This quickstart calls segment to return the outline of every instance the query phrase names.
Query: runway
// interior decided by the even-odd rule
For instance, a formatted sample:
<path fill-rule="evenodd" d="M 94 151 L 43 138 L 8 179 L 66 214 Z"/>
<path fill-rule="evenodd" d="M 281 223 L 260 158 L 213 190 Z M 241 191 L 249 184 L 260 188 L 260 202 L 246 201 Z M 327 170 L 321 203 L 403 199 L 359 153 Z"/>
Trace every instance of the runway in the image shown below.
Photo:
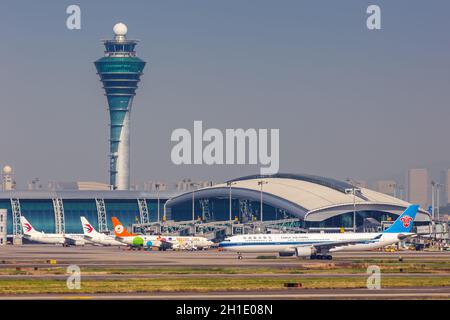
<path fill-rule="evenodd" d="M 214 274 L 202 273 L 200 274 L 170 274 L 170 278 L 174 279 L 205 278 L 221 276 L 219 278 L 240 279 L 265 278 L 269 279 L 278 278 L 288 278 L 293 280 L 300 281 L 303 279 L 320 278 L 367 278 L 367 273 L 328 273 L 306 274 L 280 273 L 282 274 L 253 273 L 251 274 Z M 129 279 L 159 279 L 162 277 L 166 277 L 169 275 L 164 273 L 142 274 L 125 273 L 127 274 L 82 274 L 82 280 L 106 280 Z M 66 280 L 68 275 L 54 274 L 43 275 L 41 274 L 26 274 L 24 275 L 0 275 L 0 280 L 22 280 L 26 279 L 47 280 Z M 383 277 L 398 278 L 414 277 L 417 278 L 435 278 L 450 277 L 450 273 L 439 273 L 435 274 L 423 273 L 383 273 Z"/>
<path fill-rule="evenodd" d="M 119 267 L 123 268 L 128 267 L 138 268 L 171 266 L 177 267 L 288 267 L 321 265 L 336 262 L 353 262 L 357 260 L 370 261 L 380 259 L 388 259 L 397 260 L 401 257 L 406 260 L 450 261 L 450 252 L 426 252 L 404 251 L 391 253 L 377 252 L 334 253 L 332 261 L 326 261 L 303 259 L 299 259 L 295 257 L 287 257 L 268 259 L 260 259 L 258 254 L 245 254 L 243 260 L 237 260 L 237 253 L 225 252 L 220 252 L 216 249 L 204 251 L 168 251 L 164 252 L 154 251 L 135 251 L 124 248 L 91 246 L 66 248 L 52 245 L 24 245 L 22 246 L 6 246 L 0 247 L 0 268 L 23 267 L 36 267 L 41 268 L 50 266 L 47 260 L 56 260 L 57 266 L 65 266 L 75 264 L 81 267 L 108 267 L 112 268 Z M 275 257 L 276 253 L 268 255 Z"/>
<path fill-rule="evenodd" d="M 228 292 L 217 292 L 205 293 L 189 292 L 138 294 L 98 294 L 94 295 L 80 294 L 74 294 L 56 295 L 52 294 L 34 295 L 0 296 L 0 299 L 7 300 L 114 300 L 321 300 L 319 299 L 330 300 L 361 299 L 373 300 L 382 299 L 407 299 L 405 298 L 418 299 L 428 298 L 437 299 L 450 299 L 450 287 L 434 287 L 432 288 L 403 288 L 372 290 L 364 289 L 292 289 L 268 291 Z"/>
<path fill-rule="evenodd" d="M 0 295 L 0 300 L 19 299 L 43 299 L 47 300 L 60 299 L 156 299 L 167 300 L 180 299 L 203 300 L 209 299 L 224 300 L 280 299 L 285 300 L 320 299 L 450 299 L 450 286 L 446 287 L 450 278 L 450 252 L 417 252 L 413 251 L 334 253 L 332 261 L 324 260 L 299 259 L 295 257 L 279 257 L 275 254 L 264 256 L 256 254 L 246 254 L 242 260 L 237 260 L 237 253 L 221 252 L 215 249 L 204 251 L 135 251 L 124 248 L 91 246 L 79 247 L 65 247 L 49 245 L 0 246 L 0 281 L 5 281 L 14 287 L 14 281 L 21 282 L 22 294 L 7 293 Z M 68 276 L 65 269 L 69 265 L 78 265 L 81 270 L 81 282 L 86 281 L 86 289 L 103 282 L 140 280 L 149 282 L 141 289 L 127 293 L 92 293 L 78 294 L 74 292 L 32 294 L 28 292 L 27 281 L 42 280 L 57 280 L 65 282 Z M 384 264 L 383 282 L 387 286 L 379 290 L 362 289 L 361 284 L 350 286 L 347 281 L 365 284 L 368 275 L 365 271 L 369 264 Z M 241 287 L 224 292 L 224 286 L 200 291 L 196 285 L 179 290 L 178 283 L 196 283 L 203 284 L 205 279 L 211 280 L 216 278 L 228 283 L 227 279 L 241 283 Z M 167 286 L 173 281 L 177 284 L 172 291 L 148 288 L 167 279 Z M 247 285 L 260 281 L 265 283 L 278 282 L 277 286 L 257 290 Z M 302 283 L 302 288 L 283 288 L 283 284 L 290 282 Z M 335 289 L 312 289 L 322 287 L 316 283 L 327 283 L 321 288 L 332 288 L 335 283 Z M 402 265 L 407 266 L 410 271 L 400 269 Z M 393 265 L 395 269 L 389 269 L 387 265 Z M 166 284 L 158 284 L 162 289 Z"/>

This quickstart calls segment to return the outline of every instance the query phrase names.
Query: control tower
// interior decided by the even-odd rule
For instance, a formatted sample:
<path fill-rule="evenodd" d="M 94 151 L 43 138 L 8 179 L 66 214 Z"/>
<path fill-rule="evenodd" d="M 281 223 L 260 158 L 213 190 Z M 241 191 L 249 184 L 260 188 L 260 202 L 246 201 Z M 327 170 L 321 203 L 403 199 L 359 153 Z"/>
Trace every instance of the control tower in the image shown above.
<path fill-rule="evenodd" d="M 110 184 L 114 190 L 128 190 L 130 185 L 130 115 L 133 99 L 146 63 L 136 56 L 135 47 L 138 41 L 126 39 L 127 27 L 124 23 L 119 23 L 114 26 L 115 39 L 111 40 L 107 40 L 103 41 L 105 46 L 105 56 L 95 62 L 95 66 L 103 84 L 108 103 L 108 107 L 110 116 Z"/>

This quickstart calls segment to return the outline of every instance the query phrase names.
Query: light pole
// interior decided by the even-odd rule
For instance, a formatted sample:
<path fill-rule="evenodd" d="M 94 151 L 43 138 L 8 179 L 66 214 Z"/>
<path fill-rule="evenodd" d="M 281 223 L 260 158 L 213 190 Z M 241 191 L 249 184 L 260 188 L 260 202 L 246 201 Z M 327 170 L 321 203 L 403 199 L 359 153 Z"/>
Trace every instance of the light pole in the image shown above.
<path fill-rule="evenodd" d="M 258 181 L 258 183 L 260 187 L 260 222 L 263 222 L 263 186 L 264 184 L 268 184 L 268 182 L 263 180 Z"/>
<path fill-rule="evenodd" d="M 194 182 L 192 182 L 191 184 L 190 182 L 190 187 L 194 188 L 192 190 L 192 224 L 194 228 L 194 234 L 196 234 L 195 219 L 195 188 L 198 184 Z"/>
<path fill-rule="evenodd" d="M 404 196 L 403 194 L 404 186 L 400 184 L 396 187 L 398 187 L 399 193 L 399 199 L 403 200 Z"/>
<path fill-rule="evenodd" d="M 232 194 L 231 196 L 232 189 L 232 185 L 236 184 L 236 182 L 227 182 L 227 186 L 229 187 L 229 220 L 231 231 L 231 235 L 235 234 L 234 233 L 233 229 L 232 212 Z"/>
<path fill-rule="evenodd" d="M 361 192 L 361 189 L 357 188 L 353 185 L 352 184 L 352 188 L 345 189 L 345 192 L 348 194 L 353 194 L 353 232 L 356 233 L 356 192 Z"/>
<path fill-rule="evenodd" d="M 397 183 L 394 182 L 395 183 L 388 184 L 390 185 L 388 186 L 393 188 L 393 194 L 394 198 L 397 198 Z"/>
<path fill-rule="evenodd" d="M 435 190 L 436 183 L 433 181 L 431 181 L 432 192 L 432 199 L 431 210 L 432 220 L 435 221 Z"/>
<path fill-rule="evenodd" d="M 160 184 L 158 183 L 156 183 L 155 186 L 157 193 L 157 218 L 159 234 L 161 232 L 160 221 L 160 194 L 159 196 Z"/>
<path fill-rule="evenodd" d="M 437 204 L 436 210 L 437 220 L 439 223 L 440 217 L 440 188 L 442 185 L 438 183 L 436 183 L 436 206 Z"/>

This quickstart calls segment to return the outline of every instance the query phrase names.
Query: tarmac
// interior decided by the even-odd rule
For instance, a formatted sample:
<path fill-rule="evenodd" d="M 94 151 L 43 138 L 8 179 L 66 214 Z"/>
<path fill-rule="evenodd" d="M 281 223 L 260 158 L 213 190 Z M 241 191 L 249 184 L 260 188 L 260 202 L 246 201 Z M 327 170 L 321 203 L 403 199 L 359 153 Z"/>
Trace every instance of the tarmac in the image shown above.
<path fill-rule="evenodd" d="M 130 250 L 126 248 L 92 246 L 78 247 L 65 247 L 50 245 L 34 245 L 12 246 L 0 246 L 0 268 L 14 268 L 24 270 L 37 268 L 64 267 L 75 264 L 81 268 L 153 268 L 176 267 L 189 268 L 226 267 L 252 268 L 263 267 L 281 268 L 281 267 L 314 269 L 314 267 L 335 262 L 343 263 L 362 262 L 375 262 L 380 259 L 398 261 L 401 256 L 405 262 L 438 261 L 450 261 L 450 252 L 427 252 L 419 251 L 334 253 L 332 261 L 301 259 L 294 257 L 262 258 L 257 254 L 245 254 L 243 259 L 237 260 L 237 254 L 213 249 L 202 251 L 162 251 Z M 177 300 L 181 299 L 198 300 L 225 300 L 280 299 L 284 300 L 317 299 L 450 299 L 450 287 L 410 287 L 406 288 L 383 288 L 379 290 L 359 289 L 320 289 L 288 288 L 282 290 L 212 292 L 208 293 L 190 292 L 169 292 L 113 294 L 37 294 L 1 295 L 0 300 L 11 300 L 96 299 L 130 299 L 135 300 L 148 299 Z M 329 277 L 368 277 L 362 273 L 335 274 L 321 269 L 321 273 L 293 274 L 242 273 L 230 274 L 220 274 L 220 278 L 286 278 L 293 279 Z M 149 274 L 84 274 L 83 279 L 101 280 L 112 279 L 155 279 L 165 275 L 147 273 Z M 0 275 L 0 280 L 31 279 L 66 279 L 68 275 L 48 274 Z M 450 273 L 444 272 L 439 274 L 421 273 L 383 273 L 384 276 L 397 277 L 450 277 Z M 219 276 L 216 274 L 170 274 L 170 278 L 194 278 Z M 50 260 L 54 260 L 55 264 L 50 264 Z"/>
<path fill-rule="evenodd" d="M 122 294 L 97 294 L 93 295 L 85 294 L 40 294 L 32 295 L 0 296 L 0 300 L 341 300 L 352 299 L 364 300 L 409 299 L 450 299 L 450 287 L 433 287 L 431 288 L 400 288 L 373 290 L 365 289 L 294 289 L 279 290 L 257 291 L 233 292 L 212 292 L 208 293 L 188 292 L 165 293 L 157 292 L 153 293 L 137 294 L 130 293 Z"/>
<path fill-rule="evenodd" d="M 130 250 L 126 248 L 93 246 L 77 247 L 66 247 L 50 245 L 32 245 L 14 246 L 13 245 L 0 247 L 0 268 L 25 267 L 49 267 L 48 260 L 56 260 L 57 266 L 65 266 L 75 264 L 81 267 L 97 267 L 122 268 L 131 267 L 135 268 L 144 267 L 162 267 L 166 266 L 177 267 L 274 267 L 283 267 L 307 266 L 311 267 L 315 264 L 333 263 L 333 261 L 350 262 L 363 259 L 367 261 L 381 259 L 388 259 L 397 260 L 401 257 L 408 260 L 450 261 L 450 251 L 440 252 L 409 251 L 391 252 L 368 252 L 334 253 L 332 261 L 320 260 L 299 259 L 295 257 L 282 257 L 275 259 L 261 259 L 262 254 L 244 254 L 242 259 L 238 261 L 236 253 L 221 251 L 214 249 L 202 251 L 162 251 Z M 278 256 L 275 254 L 266 254 L 263 256 Z"/>

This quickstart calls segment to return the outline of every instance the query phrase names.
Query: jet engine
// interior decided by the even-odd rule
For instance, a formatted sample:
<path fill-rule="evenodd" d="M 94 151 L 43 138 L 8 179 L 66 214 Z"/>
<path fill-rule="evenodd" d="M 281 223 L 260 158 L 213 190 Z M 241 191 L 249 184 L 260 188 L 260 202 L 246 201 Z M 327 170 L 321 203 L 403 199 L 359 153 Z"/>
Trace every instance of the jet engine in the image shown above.
<path fill-rule="evenodd" d="M 295 249 L 295 255 L 298 257 L 308 257 L 316 253 L 314 252 L 316 251 L 314 247 L 298 247 L 296 248 Z"/>

